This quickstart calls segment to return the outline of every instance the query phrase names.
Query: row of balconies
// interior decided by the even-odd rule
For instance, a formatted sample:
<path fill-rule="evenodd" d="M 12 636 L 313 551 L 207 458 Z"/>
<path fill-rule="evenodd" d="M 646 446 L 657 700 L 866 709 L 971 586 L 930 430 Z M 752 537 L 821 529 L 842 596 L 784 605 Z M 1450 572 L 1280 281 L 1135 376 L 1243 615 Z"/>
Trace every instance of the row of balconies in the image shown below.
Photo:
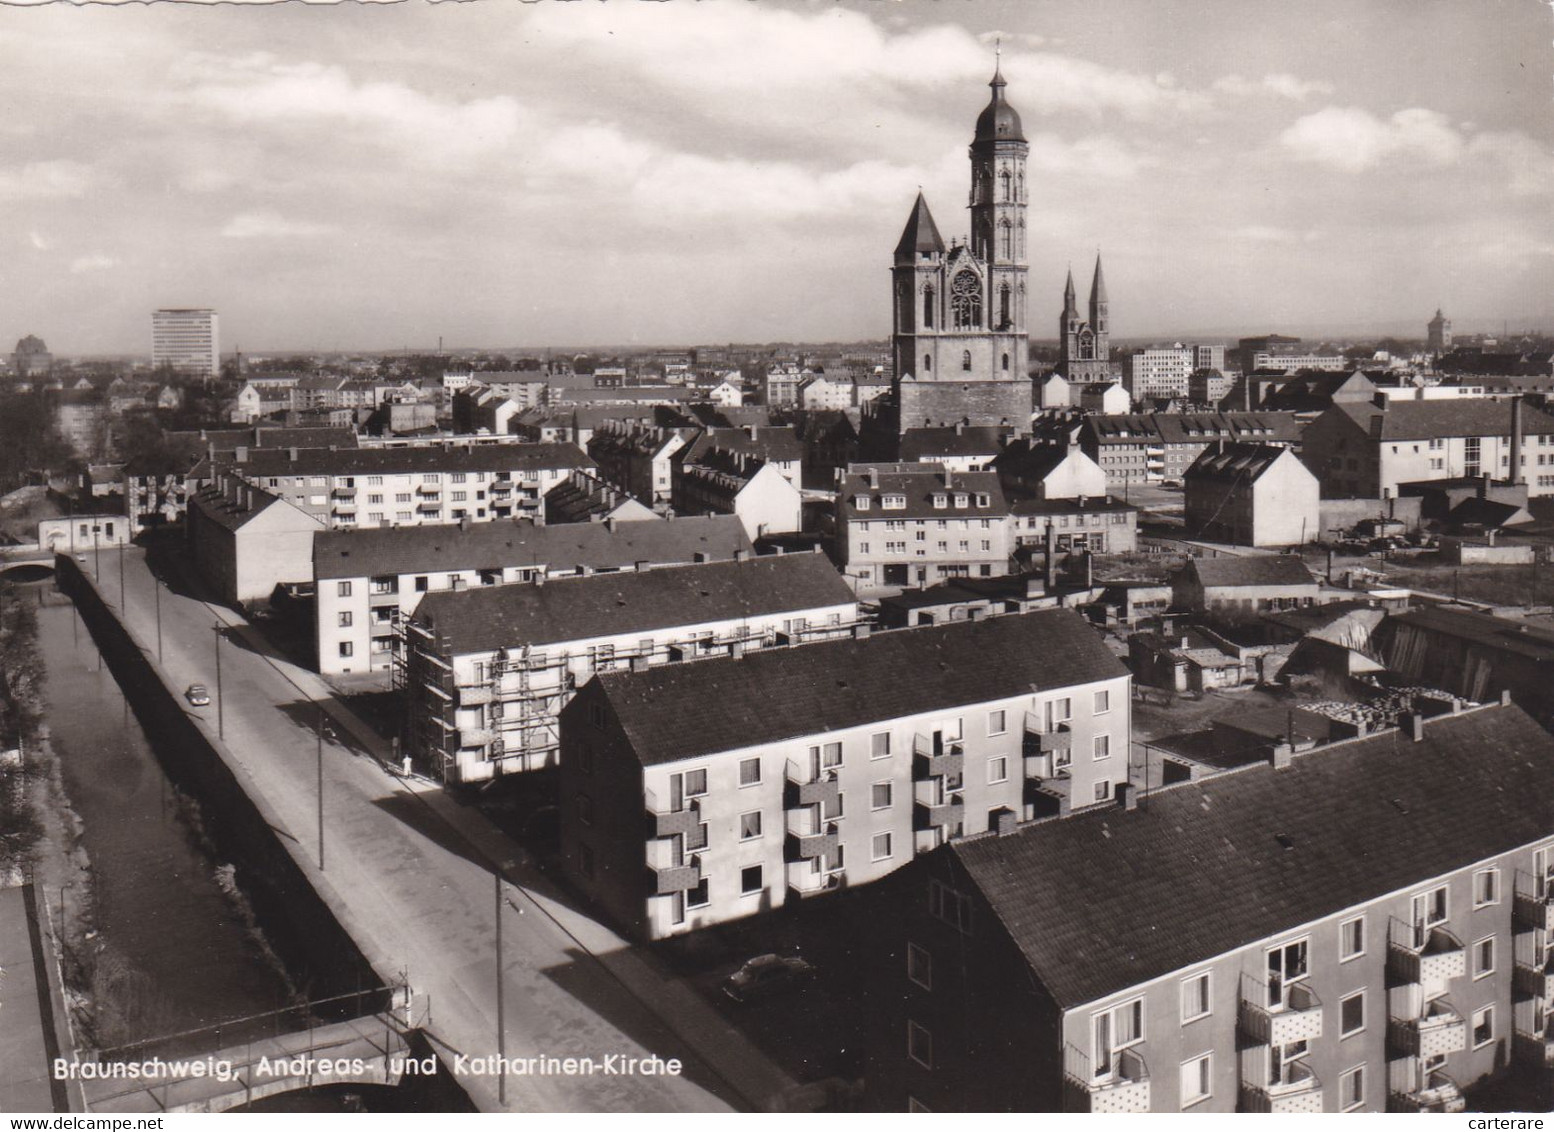
<path fill-rule="evenodd" d="M 1465 1100 L 1456 1081 L 1443 1071 L 1433 1070 L 1426 1075 L 1422 1087 L 1411 1091 L 1389 1093 L 1387 1110 L 1394 1112 L 1443 1113 L 1459 1113 L 1465 1111 Z"/>

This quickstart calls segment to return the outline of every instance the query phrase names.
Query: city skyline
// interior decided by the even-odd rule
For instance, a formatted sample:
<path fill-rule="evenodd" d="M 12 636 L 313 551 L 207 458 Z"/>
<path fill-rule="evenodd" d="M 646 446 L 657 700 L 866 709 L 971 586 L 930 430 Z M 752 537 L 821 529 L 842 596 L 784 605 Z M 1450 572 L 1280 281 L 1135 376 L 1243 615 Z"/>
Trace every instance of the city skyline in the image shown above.
<path fill-rule="evenodd" d="M 1254 14 L 1235 4 L 1021 4 L 501 5 L 12 7 L 0 22 L 0 91 L 20 112 L 0 128 L 0 202 L 9 211 L 6 337 L 37 333 L 62 354 L 149 353 L 148 312 L 185 304 L 219 309 L 228 341 L 247 352 L 547 343 L 881 340 L 890 332 L 889 253 L 920 186 L 948 239 L 965 235 L 965 152 L 1001 39 L 1003 72 L 1031 143 L 1029 328 L 1035 341 L 1055 336 L 1064 273 L 1105 254 L 1116 338 L 1264 330 L 1419 328 L 1439 305 L 1462 331 L 1549 323 L 1554 282 L 1554 127 L 1547 104 L 1549 9 L 1529 0 L 1484 5 L 1314 2 Z M 1443 51 L 1472 66 L 1442 68 Z"/>

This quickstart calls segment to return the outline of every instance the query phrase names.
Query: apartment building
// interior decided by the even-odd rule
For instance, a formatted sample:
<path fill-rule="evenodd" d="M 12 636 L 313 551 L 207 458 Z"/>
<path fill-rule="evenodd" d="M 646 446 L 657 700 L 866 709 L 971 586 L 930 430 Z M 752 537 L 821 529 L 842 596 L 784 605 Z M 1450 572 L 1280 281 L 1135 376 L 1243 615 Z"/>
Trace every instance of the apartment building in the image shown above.
<path fill-rule="evenodd" d="M 1290 449 L 1269 445 L 1243 444 L 1218 444 L 1205 450 L 1184 474 L 1185 531 L 1188 537 L 1254 547 L 1300 546 L 1320 539 L 1320 491 L 1316 478 Z"/>
<path fill-rule="evenodd" d="M 322 531 L 313 539 L 309 569 L 316 593 L 315 613 L 319 671 L 327 675 L 391 670 L 401 655 L 402 624 L 426 593 L 688 563 L 725 561 L 753 549 L 738 520 L 731 516 L 677 518 L 664 522 L 596 523 L 538 526 L 523 523 L 495 523 Z"/>
<path fill-rule="evenodd" d="M 325 528 L 323 522 L 275 493 L 261 489 L 238 477 L 224 477 L 217 482 L 203 487 L 187 500 L 186 533 L 192 563 L 221 600 L 234 606 L 268 602 L 277 586 L 307 582 L 312 539 Z"/>
<path fill-rule="evenodd" d="M 742 427 L 708 427 L 693 439 L 678 455 L 678 462 L 685 464 L 704 463 L 706 457 L 719 451 L 745 458 L 754 458 L 774 466 L 780 474 L 796 487 L 800 487 L 804 454 L 804 447 L 796 431 L 790 426 L 762 426 L 752 424 Z"/>
<path fill-rule="evenodd" d="M 719 655 L 733 656 L 775 645 L 852 633 L 859 619 L 856 598 L 828 561 L 818 553 L 752 558 L 740 550 L 732 561 L 426 595 L 408 623 L 405 695 L 410 753 L 445 782 L 463 784 L 555 765 L 561 745 L 557 717 L 575 690 L 599 672 L 646 667 Z"/>
<path fill-rule="evenodd" d="M 561 713 L 562 864 L 572 885 L 640 939 L 653 940 L 763 912 L 785 903 L 877 880 L 945 841 L 987 829 L 995 810 L 1033 816 L 1106 803 L 1129 775 L 1130 676 L 1092 628 L 1073 610 L 1054 609 L 881 633 L 643 671 L 599 673 Z"/>
<path fill-rule="evenodd" d="M 989 577 L 1009 572 L 1009 509 L 998 475 L 993 472 L 954 472 L 937 463 L 851 464 L 838 481 L 836 512 L 836 548 L 844 571 L 865 597 L 891 587 L 925 586 L 953 577 Z"/>
<path fill-rule="evenodd" d="M 674 474 L 673 507 L 680 514 L 733 514 L 739 518 L 751 538 L 798 532 L 803 529 L 803 500 L 800 488 L 774 465 L 756 456 L 729 449 L 715 447 L 701 452 L 696 462 L 681 462 Z"/>
<path fill-rule="evenodd" d="M 674 490 L 674 459 L 694 434 L 693 430 L 651 427 L 632 423 L 606 422 L 596 429 L 587 441 L 588 454 L 597 464 L 600 475 L 647 505 L 669 504 Z"/>
<path fill-rule="evenodd" d="M 1554 416 L 1516 401 L 1470 398 L 1457 400 L 1398 401 L 1384 407 L 1374 404 L 1336 403 L 1308 426 L 1301 456 L 1321 482 L 1324 497 L 1384 498 L 1397 495 L 1400 483 L 1487 476 L 1497 480 L 1525 482 L 1532 499 L 1554 494 Z M 1520 427 L 1512 428 L 1514 414 L 1520 416 Z"/>
<path fill-rule="evenodd" d="M 583 451 L 570 444 L 483 444 L 443 442 L 435 445 L 347 449 L 296 448 L 282 449 L 235 449 L 230 462 L 219 465 L 217 475 L 238 476 L 290 502 L 334 529 L 364 526 L 390 527 L 521 518 L 544 523 L 543 496 L 575 469 L 593 466 Z"/>
<path fill-rule="evenodd" d="M 1189 379 L 1195 367 L 1196 351 L 1191 347 L 1178 344 L 1174 347 L 1137 350 L 1123 358 L 1123 386 L 1135 403 L 1147 397 L 1178 398 L 1187 397 L 1189 390 Z"/>
<path fill-rule="evenodd" d="M 1549 947 L 1554 915 L 1554 740 L 1515 706 L 1495 704 L 1293 754 L 1281 743 L 1264 763 L 1160 789 L 1066 819 L 1020 825 L 1005 818 L 994 833 L 951 843 L 891 878 L 869 947 L 877 977 L 868 987 L 870 1109 L 906 1111 L 1253 1112 L 1462 1112 L 1463 1090 L 1512 1064 L 1542 1073 L 1551 1060 Z"/>
<path fill-rule="evenodd" d="M 900 461 L 906 463 L 937 463 L 954 472 L 986 471 L 1014 437 L 1013 429 L 991 426 L 968 426 L 961 422 L 951 426 L 906 429 L 900 436 L 898 451 Z"/>
<path fill-rule="evenodd" d="M 169 367 L 182 373 L 203 378 L 219 375 L 219 334 L 217 313 L 211 309 L 158 309 L 152 313 L 152 368 Z"/>
<path fill-rule="evenodd" d="M 1149 483 L 1181 483 L 1187 469 L 1209 445 L 1217 441 L 1265 444 L 1299 448 L 1302 427 L 1292 412 L 1227 413 L 1166 413 L 1093 416 L 1085 418 L 1079 428 L 1079 444 L 1105 471 L 1109 490 L 1120 491 L 1129 485 Z"/>

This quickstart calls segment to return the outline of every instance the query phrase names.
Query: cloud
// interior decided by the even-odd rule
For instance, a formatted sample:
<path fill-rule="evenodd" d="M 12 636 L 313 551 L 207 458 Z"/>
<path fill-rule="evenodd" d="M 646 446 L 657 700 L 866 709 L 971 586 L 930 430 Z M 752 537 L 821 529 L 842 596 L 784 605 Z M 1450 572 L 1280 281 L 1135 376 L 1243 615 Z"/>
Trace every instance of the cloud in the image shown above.
<path fill-rule="evenodd" d="M 84 274 L 109 270 L 119 265 L 120 261 L 116 257 L 100 254 L 92 254 L 74 258 L 69 266 L 69 271 L 73 274 Z"/>
<path fill-rule="evenodd" d="M 1168 71 L 1152 76 L 1120 70 L 1075 57 L 1051 53 L 1034 53 L 1007 57 L 1002 68 L 1011 85 L 1032 92 L 1021 106 L 1043 114 L 1061 111 L 1075 111 L 1098 117 L 1105 112 L 1115 112 L 1135 121 L 1167 115 L 1191 115 L 1206 109 L 1210 101 L 1202 92 L 1181 89 Z"/>
<path fill-rule="evenodd" d="M 1464 140 L 1443 113 L 1421 108 L 1403 109 L 1384 121 L 1364 109 L 1331 106 L 1299 119 L 1279 136 L 1279 144 L 1297 160 L 1334 167 L 1349 172 L 1360 172 L 1394 159 L 1408 159 L 1437 167 L 1458 162 L 1465 150 Z"/>
<path fill-rule="evenodd" d="M 1554 193 L 1554 154 L 1549 147 L 1520 132 L 1494 132 L 1475 135 L 1468 143 L 1467 153 L 1470 158 L 1482 160 L 1499 167 L 1506 175 L 1505 185 L 1513 195 L 1522 196 Z"/>
<path fill-rule="evenodd" d="M 1215 91 L 1233 98 L 1241 98 L 1270 95 L 1301 102 L 1313 94 L 1331 94 L 1334 88 L 1329 83 L 1318 81 L 1306 81 L 1287 73 L 1273 73 L 1265 75 L 1259 80 L 1247 78 L 1235 73 L 1223 76 L 1212 84 Z"/>
<path fill-rule="evenodd" d="M 272 211 L 246 212 L 235 216 L 222 227 L 220 234 L 224 237 L 238 239 L 308 237 L 328 234 L 336 230 L 333 226 L 289 220 Z"/>
<path fill-rule="evenodd" d="M 51 160 L 31 163 L 13 171 L 0 171 L 0 199 L 27 199 L 78 198 L 84 195 L 91 182 L 91 171 L 87 166 L 69 160 Z"/>

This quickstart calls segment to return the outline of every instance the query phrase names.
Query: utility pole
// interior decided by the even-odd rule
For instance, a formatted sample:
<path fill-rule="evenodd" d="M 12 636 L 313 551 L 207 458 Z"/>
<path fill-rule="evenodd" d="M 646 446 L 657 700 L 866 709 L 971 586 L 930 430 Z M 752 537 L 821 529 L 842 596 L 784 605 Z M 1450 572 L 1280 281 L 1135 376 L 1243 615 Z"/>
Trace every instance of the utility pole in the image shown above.
<path fill-rule="evenodd" d="M 159 665 L 162 663 L 163 657 L 162 626 L 160 616 L 160 597 L 161 581 L 153 575 L 157 640 L 157 653 Z"/>
<path fill-rule="evenodd" d="M 320 871 L 325 870 L 324 809 L 323 746 L 325 735 L 325 717 L 322 704 L 317 702 L 316 751 L 318 850 Z"/>
<path fill-rule="evenodd" d="M 125 543 L 121 541 L 119 546 L 120 580 L 121 616 L 127 619 L 127 609 L 125 593 L 125 562 L 126 548 Z"/>
<path fill-rule="evenodd" d="M 218 623 L 213 626 L 215 637 L 215 651 L 217 694 L 218 722 L 218 737 L 224 741 L 224 699 L 222 689 L 221 658 L 221 625 Z"/>
<path fill-rule="evenodd" d="M 499 1102 L 505 1106 L 506 1098 L 505 1028 L 502 941 L 502 894 L 500 873 L 493 872 L 494 888 L 496 971 L 497 1039 L 499 1075 Z"/>

